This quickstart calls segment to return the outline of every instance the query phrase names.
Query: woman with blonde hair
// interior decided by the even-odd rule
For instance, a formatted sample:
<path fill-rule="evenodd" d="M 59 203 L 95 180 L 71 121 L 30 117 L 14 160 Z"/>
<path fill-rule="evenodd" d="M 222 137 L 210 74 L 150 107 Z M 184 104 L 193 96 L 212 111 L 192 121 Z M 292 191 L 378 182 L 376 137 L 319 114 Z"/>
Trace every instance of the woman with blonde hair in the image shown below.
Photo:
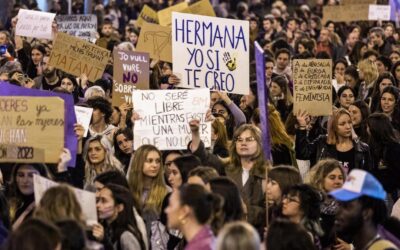
<path fill-rule="evenodd" d="M 282 121 L 279 113 L 272 104 L 268 104 L 268 114 L 269 130 L 271 141 L 271 149 L 272 159 L 273 165 L 288 165 L 297 166 L 296 158 L 294 150 L 294 143 L 290 136 L 287 134 L 285 126 Z M 252 119 L 252 123 L 260 128 L 260 118 L 259 109 L 257 108 L 253 114 Z"/>
<path fill-rule="evenodd" d="M 256 230 L 249 224 L 245 222 L 238 221 L 226 224 L 220 232 L 217 239 L 216 248 L 218 250 L 256 250 L 260 249 L 260 238 Z"/>
<path fill-rule="evenodd" d="M 261 233 L 264 231 L 265 221 L 258 218 L 265 218 L 265 188 L 266 180 L 265 182 L 266 161 L 264 158 L 262 147 L 261 132 L 255 125 L 246 124 L 239 127 L 235 132 L 233 137 L 233 141 L 230 147 L 230 162 L 226 169 L 226 173 L 235 183 L 238 187 L 248 211 L 248 222 L 254 226 Z"/>
<path fill-rule="evenodd" d="M 361 80 L 362 80 L 359 91 L 359 95 L 357 99 L 364 100 L 371 96 L 374 84 L 377 79 L 378 79 L 379 75 L 378 69 L 375 63 L 371 61 L 368 59 L 364 59 L 358 63 L 359 75 Z"/>
<path fill-rule="evenodd" d="M 161 211 L 162 203 L 165 197 L 169 191 L 164 180 L 164 169 L 162 166 L 161 153 L 154 145 L 143 145 L 136 150 L 131 163 L 130 170 L 128 174 L 128 181 L 131 193 L 132 193 L 134 198 L 139 202 L 143 217 L 146 223 L 148 234 L 151 226 L 151 222 L 157 220 Z"/>
<path fill-rule="evenodd" d="M 34 214 L 34 217 L 46 220 L 54 223 L 59 220 L 71 219 L 77 222 L 82 226 L 85 225 L 84 218 L 82 213 L 82 209 L 76 197 L 74 192 L 70 186 L 64 184 L 57 186 L 53 187 L 47 190 L 41 199 L 39 205 Z"/>
<path fill-rule="evenodd" d="M 334 111 L 331 118 L 331 123 L 328 127 L 328 134 L 319 136 L 312 142 L 309 141 L 306 129 L 310 122 L 310 118 L 306 111 L 299 110 L 297 113 L 297 117 L 298 127 L 296 133 L 296 139 L 295 146 L 297 158 L 303 160 L 311 160 L 311 162 L 317 162 L 322 159 L 327 158 L 332 158 L 337 160 L 340 162 L 346 173 L 355 168 L 370 170 L 370 155 L 368 145 L 358 140 L 353 139 L 353 129 L 351 115 L 346 109 L 341 108 Z"/>
<path fill-rule="evenodd" d="M 85 171 L 85 189 L 94 185 L 94 180 L 96 176 L 102 173 L 113 170 L 117 170 L 123 172 L 123 166 L 113 154 L 112 146 L 106 136 L 98 135 L 87 140 L 84 149 Z"/>
<path fill-rule="evenodd" d="M 215 119 L 212 123 L 211 135 L 212 151 L 213 154 L 218 156 L 222 158 L 228 157 L 229 156 L 228 147 L 228 137 L 226 128 L 224 124 L 217 119 Z"/>

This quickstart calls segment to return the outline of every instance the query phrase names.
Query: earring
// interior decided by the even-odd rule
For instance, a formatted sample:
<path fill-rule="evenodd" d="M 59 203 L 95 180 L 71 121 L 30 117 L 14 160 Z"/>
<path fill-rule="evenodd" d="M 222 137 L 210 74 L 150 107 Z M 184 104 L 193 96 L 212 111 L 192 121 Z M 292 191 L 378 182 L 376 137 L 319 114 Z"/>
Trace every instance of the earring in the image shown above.
<path fill-rule="evenodd" d="M 187 222 L 183 216 L 179 217 L 178 219 L 181 225 L 185 225 Z"/>

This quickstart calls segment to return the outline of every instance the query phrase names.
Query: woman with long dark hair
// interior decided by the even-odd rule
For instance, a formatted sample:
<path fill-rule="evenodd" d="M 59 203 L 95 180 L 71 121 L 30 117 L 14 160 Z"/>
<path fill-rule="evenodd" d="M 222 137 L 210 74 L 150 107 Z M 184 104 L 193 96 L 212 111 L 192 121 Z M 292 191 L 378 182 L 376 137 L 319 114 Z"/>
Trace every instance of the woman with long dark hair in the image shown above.
<path fill-rule="evenodd" d="M 114 140 L 113 138 L 114 145 L 115 157 L 122 163 L 125 173 L 127 173 L 130 161 L 133 151 L 133 136 L 132 129 L 126 128 L 119 128 L 114 134 Z"/>
<path fill-rule="evenodd" d="M 391 194 L 394 201 L 398 199 L 396 189 L 400 187 L 399 183 L 400 175 L 400 168 L 398 162 L 398 158 L 400 154 L 400 146 L 399 139 L 396 135 L 393 127 L 388 116 L 381 113 L 376 113 L 369 116 L 367 120 L 368 130 L 370 134 L 370 139 L 369 143 L 374 164 L 373 173 L 382 184 L 387 192 Z"/>
<path fill-rule="evenodd" d="M 101 241 L 105 246 L 106 249 L 118 249 L 123 250 L 138 249 L 145 250 L 145 244 L 142 238 L 142 234 L 138 228 L 134 214 L 132 209 L 134 205 L 133 198 L 129 190 L 125 187 L 113 184 L 107 184 L 99 191 L 97 204 L 97 208 L 101 225 L 94 225 L 93 234 L 97 240 Z"/>
<path fill-rule="evenodd" d="M 400 111 L 399 104 L 400 92 L 398 88 L 393 86 L 389 86 L 384 88 L 382 92 L 380 97 L 380 101 L 377 110 L 377 112 L 381 112 L 387 115 L 388 115 L 389 118 L 394 128 L 399 132 L 400 132 Z"/>
<path fill-rule="evenodd" d="M 350 106 L 348 110 L 349 110 L 351 117 L 354 131 L 360 140 L 365 143 L 368 143 L 368 139 L 367 126 L 366 120 L 370 114 L 370 111 L 368 106 L 364 101 L 358 100 L 351 105 Z"/>

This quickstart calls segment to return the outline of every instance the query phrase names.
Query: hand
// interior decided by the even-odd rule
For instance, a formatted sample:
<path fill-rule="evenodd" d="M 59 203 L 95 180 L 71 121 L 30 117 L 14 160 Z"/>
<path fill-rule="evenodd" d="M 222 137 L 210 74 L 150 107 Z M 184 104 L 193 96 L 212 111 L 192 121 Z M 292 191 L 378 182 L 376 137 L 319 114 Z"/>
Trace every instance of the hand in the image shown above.
<path fill-rule="evenodd" d="M 83 126 L 80 124 L 76 123 L 75 125 L 74 123 L 74 131 L 77 137 L 78 141 L 82 140 L 85 130 Z"/>
<path fill-rule="evenodd" d="M 140 113 L 138 113 L 134 111 L 133 112 L 131 117 L 131 121 L 134 125 L 135 121 L 142 119 L 139 114 Z"/>
<path fill-rule="evenodd" d="M 15 35 L 15 43 L 16 51 L 17 51 L 23 48 L 23 41 L 21 36 L 19 36 Z"/>
<path fill-rule="evenodd" d="M 336 238 L 338 243 L 335 246 L 334 244 L 334 249 L 337 250 L 351 250 L 351 245 L 344 241 L 339 238 Z"/>
<path fill-rule="evenodd" d="M 213 115 L 210 108 L 209 110 L 208 108 L 206 115 L 205 121 L 208 122 L 212 122 L 216 119 Z"/>
<path fill-rule="evenodd" d="M 337 83 L 344 83 L 345 82 L 344 75 L 340 74 L 335 74 L 335 76 Z"/>
<path fill-rule="evenodd" d="M 159 61 L 158 59 L 153 59 L 152 61 L 151 59 L 150 67 L 151 69 L 155 67 Z"/>
<path fill-rule="evenodd" d="M 302 127 L 307 127 L 310 122 L 310 117 L 308 113 L 306 112 L 308 111 L 306 111 L 299 109 L 296 115 L 297 121 L 299 126 Z"/>
<path fill-rule="evenodd" d="M 67 165 L 68 163 L 72 158 L 70 150 L 68 148 L 64 148 L 61 153 L 59 158 L 59 162 L 57 168 L 58 173 L 63 172 L 67 171 Z"/>
<path fill-rule="evenodd" d="M 12 18 L 11 23 L 13 29 L 15 29 L 18 21 L 18 16 L 14 16 L 16 17 Z"/>
<path fill-rule="evenodd" d="M 220 91 L 217 92 L 221 100 L 222 100 L 228 105 L 232 102 L 227 93 L 225 92 L 218 92 Z"/>
<path fill-rule="evenodd" d="M 126 117 L 127 113 L 130 108 L 128 103 L 125 102 L 119 106 L 120 114 L 121 112 L 121 117 Z"/>
<path fill-rule="evenodd" d="M 197 134 L 199 133 L 200 121 L 196 119 L 191 119 L 193 120 L 189 121 L 189 124 L 192 134 L 194 133 Z"/>
<path fill-rule="evenodd" d="M 80 76 L 81 82 L 80 80 L 81 86 L 81 88 L 84 89 L 86 88 L 88 80 L 88 78 L 86 74 L 87 73 L 82 73 Z"/>
<path fill-rule="evenodd" d="M 175 75 L 173 74 L 169 76 L 168 79 L 168 83 L 174 85 L 176 85 L 180 83 L 182 81 Z"/>
<path fill-rule="evenodd" d="M 92 229 L 92 233 L 94 237 L 97 241 L 102 242 L 104 239 L 104 227 L 100 224 L 94 224 Z"/>

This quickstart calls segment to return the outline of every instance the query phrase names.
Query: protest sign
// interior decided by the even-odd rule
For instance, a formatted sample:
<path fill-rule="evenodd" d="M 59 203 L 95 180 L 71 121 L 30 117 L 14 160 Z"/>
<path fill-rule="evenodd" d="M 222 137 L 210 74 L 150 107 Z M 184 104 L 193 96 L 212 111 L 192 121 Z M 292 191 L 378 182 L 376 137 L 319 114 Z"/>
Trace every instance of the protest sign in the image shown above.
<path fill-rule="evenodd" d="M 93 108 L 84 107 L 78 106 L 74 106 L 77 122 L 79 124 L 83 126 L 85 131 L 83 137 L 86 137 L 88 132 L 91 119 L 92 118 Z"/>
<path fill-rule="evenodd" d="M 119 106 L 123 103 L 132 103 L 131 96 L 132 98 L 132 89 L 149 89 L 149 54 L 141 52 L 133 52 L 116 49 L 115 48 L 113 52 L 114 64 L 114 78 L 115 82 L 113 85 L 112 106 Z"/>
<path fill-rule="evenodd" d="M 341 5 L 345 5 L 360 4 L 376 4 L 377 2 L 377 0 L 342 0 L 341 3 Z"/>
<path fill-rule="evenodd" d="M 49 60 L 49 65 L 61 70 L 62 70 L 75 76 L 81 76 L 82 72 L 86 74 L 89 80 L 93 82 L 101 78 L 109 59 L 109 51 L 105 49 L 80 39 L 61 32 L 59 32 L 56 37 L 52 51 Z"/>
<path fill-rule="evenodd" d="M 75 167 L 77 151 L 78 151 L 78 144 L 76 135 L 74 129 L 74 124 L 76 123 L 76 119 L 74 109 L 74 100 L 72 95 L 62 93 L 32 89 L 22 87 L 9 84 L 5 82 L 0 82 L 0 99 L 6 96 L 20 96 L 24 97 L 28 96 L 47 97 L 61 97 L 64 101 L 64 107 L 63 109 L 65 113 L 64 140 L 64 147 L 69 149 L 71 153 L 71 159 L 67 166 L 71 167 Z"/>
<path fill-rule="evenodd" d="M 154 59 L 168 62 L 172 62 L 172 50 L 171 31 L 171 27 L 164 27 L 156 24 L 144 23 L 142 26 L 136 49 L 137 51 L 146 52 L 150 54 L 150 58 Z"/>
<path fill-rule="evenodd" d="M 178 4 L 177 4 L 159 11 L 158 11 L 157 15 L 158 15 L 159 24 L 163 26 L 170 26 L 171 24 L 171 18 L 172 12 L 180 12 L 188 8 L 188 3 L 186 2 L 182 2 Z"/>
<path fill-rule="evenodd" d="M 265 159 L 271 160 L 271 142 L 269 129 L 268 114 L 268 89 L 266 88 L 265 65 L 264 51 L 258 43 L 259 42 L 255 42 L 255 52 L 256 66 L 257 86 L 258 104 L 259 106 L 260 122 L 262 133 L 262 142 L 264 155 Z"/>
<path fill-rule="evenodd" d="M 182 13 L 189 13 L 194 14 L 207 16 L 211 16 L 215 17 L 216 15 L 212 5 L 211 4 L 209 0 L 202 0 L 190 5 L 187 9 L 183 10 Z"/>
<path fill-rule="evenodd" d="M 249 91 L 249 21 L 244 21 L 179 13 L 173 13 L 172 36 L 173 59 L 174 73 L 181 78 L 181 82 L 177 87 L 188 88 L 205 88 L 231 93 L 247 95 Z"/>
<path fill-rule="evenodd" d="M 210 123 L 205 121 L 206 113 L 209 107 L 210 101 L 209 89 L 198 89 L 196 90 L 134 90 L 132 98 L 135 111 L 140 115 L 141 119 L 135 122 L 134 131 L 134 150 L 145 144 L 150 144 L 154 145 L 161 150 L 186 149 L 188 144 L 191 139 L 191 132 L 188 122 L 193 119 L 200 119 L 200 136 L 206 147 L 210 146 L 211 138 L 211 128 Z"/>
<path fill-rule="evenodd" d="M 144 22 L 153 23 L 158 23 L 158 17 L 157 12 L 145 4 L 142 9 L 136 22 L 136 26 L 139 27 L 141 27 L 142 26 Z"/>
<path fill-rule="evenodd" d="M 294 72 L 293 70 L 294 82 L 294 104 L 293 113 L 296 114 L 299 109 L 307 111 L 310 115 L 315 116 L 332 115 L 332 61 L 329 59 L 298 59 L 293 61 Z"/>
<path fill-rule="evenodd" d="M 328 6 L 328 5 L 323 7 L 323 21 L 321 22 L 325 23 L 330 20 L 330 21 L 339 22 L 363 21 L 365 21 L 370 20 L 368 19 L 369 9 L 369 4 L 355 4 L 353 5 L 342 5 Z M 353 13 L 357 13 L 356 15 Z"/>
<path fill-rule="evenodd" d="M 98 221 L 97 219 L 96 200 L 95 193 L 90 192 L 80 189 L 71 187 L 74 192 L 77 199 L 81 207 L 84 218 L 88 226 L 94 225 Z M 44 195 L 47 190 L 53 187 L 60 185 L 59 183 L 53 181 L 39 175 L 33 175 L 34 189 L 35 203 L 37 207 L 40 203 L 40 201 Z"/>
<path fill-rule="evenodd" d="M 368 21 L 369 20 L 376 20 L 389 21 L 391 16 L 391 6 L 389 5 L 369 5 Z"/>
<path fill-rule="evenodd" d="M 32 37 L 42 39 L 53 39 L 52 30 L 52 24 L 56 14 L 52 13 L 22 9 L 20 9 L 18 15 L 18 21 L 16 27 L 16 35 L 21 36 Z"/>
<path fill-rule="evenodd" d="M 57 23 L 57 27 L 59 32 L 63 32 L 75 37 L 77 37 L 87 41 L 92 41 L 96 39 L 97 27 L 97 15 L 61 15 L 56 17 Z"/>
<path fill-rule="evenodd" d="M 0 100 L 0 162 L 34 162 L 57 163 L 61 152 L 64 146 L 64 127 L 65 123 L 64 116 L 64 101 L 58 97 L 2 96 Z"/>

